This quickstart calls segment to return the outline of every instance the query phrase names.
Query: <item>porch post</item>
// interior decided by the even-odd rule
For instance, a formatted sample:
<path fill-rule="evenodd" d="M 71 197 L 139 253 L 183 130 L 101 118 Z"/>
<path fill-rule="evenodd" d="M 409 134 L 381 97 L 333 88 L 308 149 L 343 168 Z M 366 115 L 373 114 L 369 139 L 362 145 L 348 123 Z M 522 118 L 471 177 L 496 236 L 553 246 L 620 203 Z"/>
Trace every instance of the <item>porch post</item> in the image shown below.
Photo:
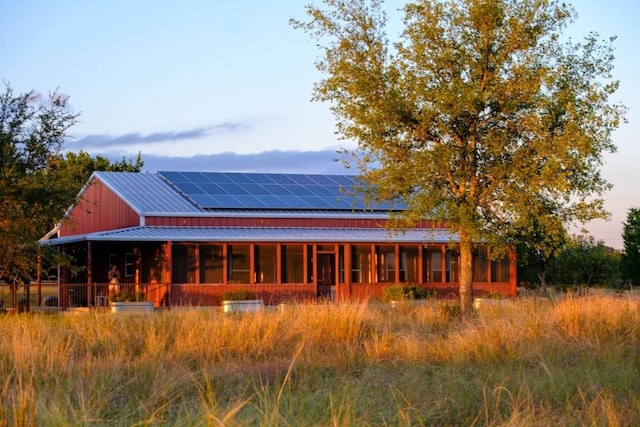
<path fill-rule="evenodd" d="M 312 258 L 313 262 L 312 269 L 312 283 L 315 289 L 314 292 L 317 297 L 318 291 L 318 282 L 317 278 L 318 266 L 317 248 L 317 244 L 314 243 L 312 247 Z"/>
<path fill-rule="evenodd" d="M 309 271 L 308 258 L 309 260 L 308 251 L 308 244 L 303 244 L 303 283 L 307 284 L 308 283 Z"/>
<path fill-rule="evenodd" d="M 166 265 L 165 266 L 166 275 L 165 280 L 166 287 L 165 304 L 167 306 L 171 306 L 172 276 L 172 242 L 168 240 L 165 244 L 165 249 L 166 253 L 165 260 Z"/>
<path fill-rule="evenodd" d="M 401 265 L 400 250 L 400 246 L 397 242 L 394 246 L 394 260 L 395 268 L 394 281 L 395 283 L 399 283 L 402 281 L 400 275 Z M 404 279 L 405 279 L 406 282 L 406 276 Z"/>
<path fill-rule="evenodd" d="M 95 293 L 92 288 L 93 279 L 92 262 L 92 248 L 91 241 L 88 241 L 87 244 L 87 299 L 87 304 L 90 308 L 94 300 L 94 295 Z"/>
<path fill-rule="evenodd" d="M 419 246 L 418 244 L 418 264 L 417 268 L 418 278 L 419 283 L 424 285 L 426 281 L 425 282 L 425 278 L 424 265 L 426 264 L 424 258 L 425 257 L 424 244 L 420 244 Z"/>
<path fill-rule="evenodd" d="M 63 309 L 67 309 L 69 306 L 69 300 L 68 271 L 68 267 L 64 266 L 63 267 L 59 267 L 59 271 L 58 275 L 59 279 L 60 295 L 60 299 L 59 304 Z M 60 249 L 63 254 L 67 253 L 66 252 L 66 246 L 62 244 Z"/>
<path fill-rule="evenodd" d="M 346 243 L 344 249 L 344 254 L 345 260 L 344 258 L 345 278 L 344 278 L 346 285 L 347 290 L 347 294 L 342 297 L 350 299 L 353 298 L 352 275 L 352 243 Z"/>
<path fill-rule="evenodd" d="M 41 279 L 42 261 L 41 250 L 39 246 L 38 245 L 37 264 L 37 304 L 39 307 L 42 303 L 42 298 Z"/>

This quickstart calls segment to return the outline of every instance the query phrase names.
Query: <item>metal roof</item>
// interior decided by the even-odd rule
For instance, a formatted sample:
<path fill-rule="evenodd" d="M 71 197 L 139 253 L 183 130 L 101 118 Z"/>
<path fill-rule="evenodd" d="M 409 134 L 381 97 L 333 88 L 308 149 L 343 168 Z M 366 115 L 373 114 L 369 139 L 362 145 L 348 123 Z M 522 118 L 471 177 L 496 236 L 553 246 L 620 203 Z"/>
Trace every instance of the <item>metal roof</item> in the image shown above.
<path fill-rule="evenodd" d="M 333 216 L 369 213 L 386 214 L 392 207 L 391 203 L 366 204 L 363 194 L 356 190 L 358 183 L 357 177 L 348 175 L 320 175 L 206 172 L 169 172 L 147 173 L 119 172 L 94 172 L 94 176 L 100 180 L 140 215 L 159 215 L 174 216 L 179 215 L 210 216 L 229 211 L 237 215 L 242 212 L 249 215 L 284 212 L 298 216 L 317 216 L 326 212 Z"/>
<path fill-rule="evenodd" d="M 127 203 L 139 214 L 160 214 L 169 213 L 192 214 L 204 212 L 203 210 L 188 200 L 169 185 L 157 174 L 153 173 L 113 172 L 94 172 L 94 176 L 99 179 L 115 193 Z"/>
<path fill-rule="evenodd" d="M 393 232 L 389 230 L 380 228 L 298 228 L 210 227 L 134 227 L 124 229 L 51 239 L 40 243 L 50 245 L 57 245 L 82 241 L 123 241 L 146 242 L 168 241 L 179 242 L 244 242 L 251 243 L 274 242 L 317 243 L 420 243 L 428 242 L 445 243 L 457 240 L 457 235 L 444 229 L 415 229 Z"/>

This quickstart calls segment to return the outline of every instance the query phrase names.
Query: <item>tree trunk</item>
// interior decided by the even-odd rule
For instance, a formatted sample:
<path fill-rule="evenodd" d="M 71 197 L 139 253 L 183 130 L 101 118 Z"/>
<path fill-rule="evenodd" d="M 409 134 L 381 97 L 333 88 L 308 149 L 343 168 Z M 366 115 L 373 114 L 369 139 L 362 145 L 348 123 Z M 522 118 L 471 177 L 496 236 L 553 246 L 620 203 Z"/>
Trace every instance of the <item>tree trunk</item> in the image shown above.
<path fill-rule="evenodd" d="M 541 294 L 545 296 L 547 295 L 546 273 L 546 263 L 540 258 L 538 262 L 538 264 L 537 273 L 540 284 Z"/>
<path fill-rule="evenodd" d="M 464 230 L 460 230 L 460 275 L 459 290 L 461 309 L 462 313 L 467 313 L 471 312 L 473 305 L 472 272 L 472 251 L 470 238 Z"/>

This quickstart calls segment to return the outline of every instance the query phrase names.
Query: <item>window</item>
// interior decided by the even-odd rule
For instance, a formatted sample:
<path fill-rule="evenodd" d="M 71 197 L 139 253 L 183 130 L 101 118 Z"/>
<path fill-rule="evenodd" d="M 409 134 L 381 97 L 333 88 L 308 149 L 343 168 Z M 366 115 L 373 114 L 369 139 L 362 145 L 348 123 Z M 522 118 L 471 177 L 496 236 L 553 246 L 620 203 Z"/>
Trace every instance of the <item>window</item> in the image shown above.
<path fill-rule="evenodd" d="M 510 282 L 510 263 L 508 257 L 503 257 L 505 258 L 491 262 L 491 278 L 492 282 Z"/>
<path fill-rule="evenodd" d="M 222 245 L 202 245 L 200 248 L 199 264 L 200 270 L 200 283 L 223 283 L 223 249 Z"/>
<path fill-rule="evenodd" d="M 285 283 L 304 283 L 304 266 L 303 245 L 282 245 L 281 252 L 281 260 L 282 282 Z"/>
<path fill-rule="evenodd" d="M 134 260 L 133 253 L 129 252 L 130 253 L 125 253 L 124 264 L 125 269 L 124 273 L 125 277 L 132 277 L 134 274 Z"/>
<path fill-rule="evenodd" d="M 487 267 L 488 263 L 487 246 L 481 246 L 473 249 L 472 256 L 472 282 L 487 282 Z"/>
<path fill-rule="evenodd" d="M 256 245 L 254 250 L 255 260 L 255 283 L 277 283 L 277 245 Z"/>
<path fill-rule="evenodd" d="M 377 282 L 395 282 L 396 263 L 395 260 L 395 246 L 377 246 L 376 249 Z"/>
<path fill-rule="evenodd" d="M 440 247 L 430 248 L 424 250 L 423 257 L 424 263 L 423 268 L 427 275 L 426 280 L 428 282 L 433 282 L 437 283 L 442 282 L 442 253 Z"/>
<path fill-rule="evenodd" d="M 351 270 L 352 282 L 357 283 L 371 283 L 371 247 L 367 245 L 353 245 L 351 251 Z"/>
<path fill-rule="evenodd" d="M 339 277 L 338 279 L 339 283 L 345 283 L 345 252 L 346 250 L 345 245 L 339 245 L 338 254 L 338 259 Z"/>
<path fill-rule="evenodd" d="M 228 245 L 228 273 L 229 283 L 250 283 L 250 245 Z"/>
<path fill-rule="evenodd" d="M 419 271 L 418 267 L 419 263 L 419 255 L 417 246 L 400 246 L 400 282 L 422 282 L 422 280 L 419 276 Z"/>
<path fill-rule="evenodd" d="M 178 244 L 172 246 L 172 281 L 175 283 L 196 283 L 196 260 L 195 255 L 196 249 L 196 245 L 176 245 Z"/>
<path fill-rule="evenodd" d="M 308 244 L 307 249 L 307 283 L 313 283 L 314 281 L 314 261 L 313 246 Z"/>

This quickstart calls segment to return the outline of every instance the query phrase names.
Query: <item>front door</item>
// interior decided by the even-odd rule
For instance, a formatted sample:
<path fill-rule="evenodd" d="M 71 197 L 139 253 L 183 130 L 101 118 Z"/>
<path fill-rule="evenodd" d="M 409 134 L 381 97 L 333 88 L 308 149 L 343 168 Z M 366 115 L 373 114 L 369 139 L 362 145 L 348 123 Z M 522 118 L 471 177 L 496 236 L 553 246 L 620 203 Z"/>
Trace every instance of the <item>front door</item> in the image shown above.
<path fill-rule="evenodd" d="M 333 292 L 335 289 L 336 280 L 335 269 L 335 254 L 331 253 L 320 253 L 318 256 L 317 287 L 317 296 L 322 298 L 333 299 Z"/>

